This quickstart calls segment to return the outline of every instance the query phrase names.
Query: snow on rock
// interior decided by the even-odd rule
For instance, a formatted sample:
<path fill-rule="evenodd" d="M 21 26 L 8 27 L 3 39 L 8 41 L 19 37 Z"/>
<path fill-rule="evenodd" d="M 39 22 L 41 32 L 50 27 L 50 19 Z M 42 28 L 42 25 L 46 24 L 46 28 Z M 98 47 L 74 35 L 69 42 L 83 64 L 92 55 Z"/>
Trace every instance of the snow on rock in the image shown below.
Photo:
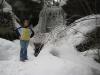
<path fill-rule="evenodd" d="M 3 12 L 12 12 L 12 6 L 11 8 L 10 4 L 8 4 L 8 2 L 4 0 L 3 1 Z"/>
<path fill-rule="evenodd" d="M 60 6 L 61 6 L 65 5 L 68 0 L 60 0 Z"/>
<path fill-rule="evenodd" d="M 80 52 L 85 56 L 90 57 L 94 59 L 98 58 L 98 49 L 91 49 L 93 50 L 87 50 L 89 51 Z"/>

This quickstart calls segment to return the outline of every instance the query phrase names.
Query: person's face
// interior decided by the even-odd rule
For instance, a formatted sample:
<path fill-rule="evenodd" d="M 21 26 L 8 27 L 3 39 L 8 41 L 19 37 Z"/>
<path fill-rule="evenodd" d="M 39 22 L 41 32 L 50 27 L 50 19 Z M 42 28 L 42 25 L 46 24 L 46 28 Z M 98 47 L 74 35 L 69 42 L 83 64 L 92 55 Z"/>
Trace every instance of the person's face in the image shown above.
<path fill-rule="evenodd" d="M 28 20 L 24 20 L 24 27 L 29 26 L 29 21 Z"/>

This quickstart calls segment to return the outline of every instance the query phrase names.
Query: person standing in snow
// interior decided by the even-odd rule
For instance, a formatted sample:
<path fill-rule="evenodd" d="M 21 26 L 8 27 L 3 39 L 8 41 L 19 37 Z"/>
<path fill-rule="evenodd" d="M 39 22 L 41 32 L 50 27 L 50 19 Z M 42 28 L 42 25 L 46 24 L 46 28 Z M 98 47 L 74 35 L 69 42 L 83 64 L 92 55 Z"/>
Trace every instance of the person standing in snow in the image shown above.
<path fill-rule="evenodd" d="M 21 48 L 20 53 L 20 61 L 23 61 L 28 60 L 27 54 L 27 50 L 29 43 L 30 37 L 31 39 L 34 35 L 34 32 L 31 27 L 29 21 L 28 17 L 27 19 L 26 17 L 23 22 L 23 26 L 20 27 L 16 29 L 16 32 L 20 40 L 20 44 Z"/>

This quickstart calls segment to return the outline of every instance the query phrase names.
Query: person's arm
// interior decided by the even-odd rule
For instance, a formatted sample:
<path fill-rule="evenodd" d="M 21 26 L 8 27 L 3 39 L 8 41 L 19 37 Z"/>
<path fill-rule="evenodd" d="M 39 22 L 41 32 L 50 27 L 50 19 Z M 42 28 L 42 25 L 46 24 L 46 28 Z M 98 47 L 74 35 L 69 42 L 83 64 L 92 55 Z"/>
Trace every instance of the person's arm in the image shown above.
<path fill-rule="evenodd" d="M 22 27 L 20 27 L 15 30 L 18 37 L 20 39 L 21 34 L 20 31 Z"/>
<path fill-rule="evenodd" d="M 34 32 L 30 27 L 31 33 L 30 37 L 31 39 L 34 35 Z"/>

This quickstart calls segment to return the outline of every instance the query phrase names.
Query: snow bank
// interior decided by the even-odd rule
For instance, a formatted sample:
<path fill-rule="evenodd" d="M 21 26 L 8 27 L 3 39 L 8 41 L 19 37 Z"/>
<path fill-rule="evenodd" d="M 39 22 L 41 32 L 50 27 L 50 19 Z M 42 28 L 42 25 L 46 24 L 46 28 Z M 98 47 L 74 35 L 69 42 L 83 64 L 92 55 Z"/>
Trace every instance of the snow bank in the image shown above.
<path fill-rule="evenodd" d="M 24 63 L 19 61 L 19 59 L 16 59 L 18 56 L 17 57 L 18 53 L 18 51 L 12 51 L 10 48 L 8 52 L 9 54 L 10 52 L 16 54 L 16 55 L 13 56 L 14 55 L 9 55 L 14 57 L 12 58 L 15 58 L 15 59 L 14 59 L 10 58 L 10 60 L 6 60 L 6 58 L 4 61 L 0 61 L 0 75 L 92 75 L 92 71 L 91 71 L 90 67 L 86 66 L 82 65 L 84 64 L 78 63 L 75 61 L 70 60 L 73 58 L 64 59 L 63 56 L 58 57 L 53 55 L 50 52 L 49 54 L 49 49 L 53 48 L 51 47 L 50 47 L 43 48 L 47 50 L 45 51 L 44 49 L 42 54 L 42 51 L 41 54 L 38 56 L 40 57 L 34 58 L 32 48 L 29 47 L 28 50 L 29 59 L 28 61 Z M 16 47 L 17 50 L 18 50 L 19 42 L 20 41 L 14 41 L 14 43 L 11 42 L 7 40 L 1 39 L 5 44 L 6 42 L 6 45 L 2 46 L 1 46 L 3 50 L 8 50 L 4 47 L 8 46 L 10 47 L 14 50 L 15 48 Z M 71 54 L 72 50 L 71 52 L 69 50 L 69 54 L 70 56 L 76 58 L 78 57 L 75 57 L 75 54 L 73 55 L 70 55 Z M 61 52 L 63 52 L 65 48 L 61 47 L 64 49 L 62 49 L 63 51 Z M 13 49 L 12 46 L 15 46 L 15 47 Z M 18 45 L 17 47 L 16 45 Z M 58 46 L 60 47 L 62 46 Z"/>
<path fill-rule="evenodd" d="M 17 47 L 13 42 L 3 39 L 0 38 L 0 60 L 10 60 L 15 53 L 16 53 L 16 49 Z"/>

